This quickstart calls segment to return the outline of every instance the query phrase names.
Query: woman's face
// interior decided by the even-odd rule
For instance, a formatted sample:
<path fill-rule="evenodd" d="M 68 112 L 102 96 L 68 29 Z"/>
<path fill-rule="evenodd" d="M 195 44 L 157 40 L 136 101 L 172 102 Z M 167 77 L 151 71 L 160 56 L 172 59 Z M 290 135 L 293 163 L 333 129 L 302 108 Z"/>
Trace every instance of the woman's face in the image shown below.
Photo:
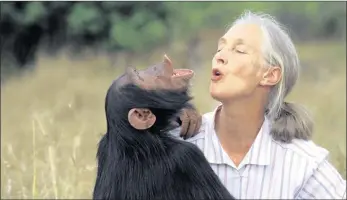
<path fill-rule="evenodd" d="M 262 55 L 263 37 L 262 31 L 258 25 L 250 24 L 241 24 L 233 26 L 224 36 L 222 36 L 218 43 L 218 49 L 212 61 L 212 74 L 210 86 L 210 93 L 213 98 L 221 102 L 252 95 L 263 79 L 266 69 L 261 65 L 264 63 Z"/>

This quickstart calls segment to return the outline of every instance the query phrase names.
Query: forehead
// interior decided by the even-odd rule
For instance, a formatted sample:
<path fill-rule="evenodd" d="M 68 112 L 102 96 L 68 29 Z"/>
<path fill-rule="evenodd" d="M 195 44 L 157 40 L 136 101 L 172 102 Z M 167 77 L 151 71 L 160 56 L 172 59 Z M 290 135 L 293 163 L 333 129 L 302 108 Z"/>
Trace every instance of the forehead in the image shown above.
<path fill-rule="evenodd" d="M 131 80 L 127 73 L 123 73 L 123 74 L 118 77 L 118 78 L 113 81 L 112 86 L 112 87 L 117 88 L 121 87 L 131 82 Z"/>
<path fill-rule="evenodd" d="M 219 42 L 221 43 L 226 42 L 233 42 L 242 43 L 246 45 L 250 46 L 256 49 L 260 49 L 263 43 L 263 33 L 259 25 L 253 24 L 237 24 L 230 28 L 220 40 Z"/>

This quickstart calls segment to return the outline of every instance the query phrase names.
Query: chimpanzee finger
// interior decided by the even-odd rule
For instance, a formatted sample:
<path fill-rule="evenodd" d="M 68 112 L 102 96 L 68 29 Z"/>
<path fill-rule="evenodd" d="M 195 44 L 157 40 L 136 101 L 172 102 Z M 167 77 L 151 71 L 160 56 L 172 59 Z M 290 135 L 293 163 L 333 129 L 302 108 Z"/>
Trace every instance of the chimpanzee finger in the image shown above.
<path fill-rule="evenodd" d="M 180 135 L 181 137 L 186 135 L 187 131 L 189 127 L 189 118 L 186 112 L 187 111 L 183 111 L 180 117 L 182 124 L 181 123 L 181 128 Z"/>
<path fill-rule="evenodd" d="M 194 136 L 195 132 L 193 131 L 195 131 L 197 122 L 196 121 L 194 118 L 190 118 L 190 120 L 188 130 L 186 134 L 186 139 L 190 138 L 190 137 Z"/>
<path fill-rule="evenodd" d="M 175 128 L 173 129 L 180 127 L 180 123 L 176 121 L 172 121 L 170 124 L 172 128 Z"/>
<path fill-rule="evenodd" d="M 198 114 L 198 116 L 196 116 L 197 119 L 194 132 L 193 136 L 196 136 L 194 135 L 198 134 L 199 131 L 202 123 L 202 119 L 201 115 Z"/>
<path fill-rule="evenodd" d="M 186 109 L 186 113 L 188 118 L 189 124 L 189 126 L 185 135 L 187 139 L 188 138 L 189 138 L 193 136 L 194 134 L 194 132 L 197 120 L 195 114 L 194 110 L 190 109 L 188 109 L 187 111 Z"/>
<path fill-rule="evenodd" d="M 186 123 L 183 124 L 183 122 L 181 128 L 181 134 L 180 132 L 182 138 L 187 139 L 188 137 L 187 136 L 190 125 L 189 119 L 188 121 L 187 119 Z"/>
<path fill-rule="evenodd" d="M 196 135 L 198 132 L 200 128 L 201 124 L 201 116 L 198 112 L 198 111 L 192 109 L 187 112 L 190 120 L 190 126 L 187 133 L 188 137 L 192 137 Z"/>
<path fill-rule="evenodd" d="M 192 124 L 191 125 L 191 121 L 189 121 L 188 124 L 186 132 L 183 137 L 184 140 L 189 139 L 191 136 L 189 132 L 189 130 Z"/>

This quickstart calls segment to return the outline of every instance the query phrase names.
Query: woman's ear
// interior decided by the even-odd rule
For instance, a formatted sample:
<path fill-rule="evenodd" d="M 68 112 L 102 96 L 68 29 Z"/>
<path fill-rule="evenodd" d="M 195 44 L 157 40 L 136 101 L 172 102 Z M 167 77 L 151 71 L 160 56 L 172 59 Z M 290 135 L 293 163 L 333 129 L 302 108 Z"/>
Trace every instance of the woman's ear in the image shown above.
<path fill-rule="evenodd" d="M 153 126 L 156 120 L 156 116 L 148 109 L 144 108 L 132 108 L 128 113 L 128 120 L 131 126 L 136 129 L 139 130 L 144 130 L 149 128 Z"/>
<path fill-rule="evenodd" d="M 277 84 L 281 80 L 282 76 L 282 69 L 280 67 L 276 66 L 274 67 L 270 67 L 264 74 L 262 79 L 260 83 L 263 86 L 273 86 Z"/>

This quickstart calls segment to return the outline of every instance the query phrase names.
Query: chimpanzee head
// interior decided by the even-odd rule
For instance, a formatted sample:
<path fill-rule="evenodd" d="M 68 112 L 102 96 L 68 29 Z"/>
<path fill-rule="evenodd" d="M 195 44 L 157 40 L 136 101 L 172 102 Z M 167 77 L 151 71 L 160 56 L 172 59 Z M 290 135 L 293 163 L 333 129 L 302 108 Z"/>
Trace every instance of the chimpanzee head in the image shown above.
<path fill-rule="evenodd" d="M 194 74 L 193 70 L 185 69 L 174 69 L 169 58 L 165 55 L 162 62 L 142 70 L 138 70 L 134 68 L 128 68 L 125 73 L 115 80 L 108 90 L 106 98 L 106 115 L 108 123 L 108 128 L 117 128 L 117 126 L 125 126 L 129 125 L 136 130 L 148 130 L 159 131 L 166 128 L 173 116 L 183 109 L 191 98 L 188 93 L 190 81 Z"/>

